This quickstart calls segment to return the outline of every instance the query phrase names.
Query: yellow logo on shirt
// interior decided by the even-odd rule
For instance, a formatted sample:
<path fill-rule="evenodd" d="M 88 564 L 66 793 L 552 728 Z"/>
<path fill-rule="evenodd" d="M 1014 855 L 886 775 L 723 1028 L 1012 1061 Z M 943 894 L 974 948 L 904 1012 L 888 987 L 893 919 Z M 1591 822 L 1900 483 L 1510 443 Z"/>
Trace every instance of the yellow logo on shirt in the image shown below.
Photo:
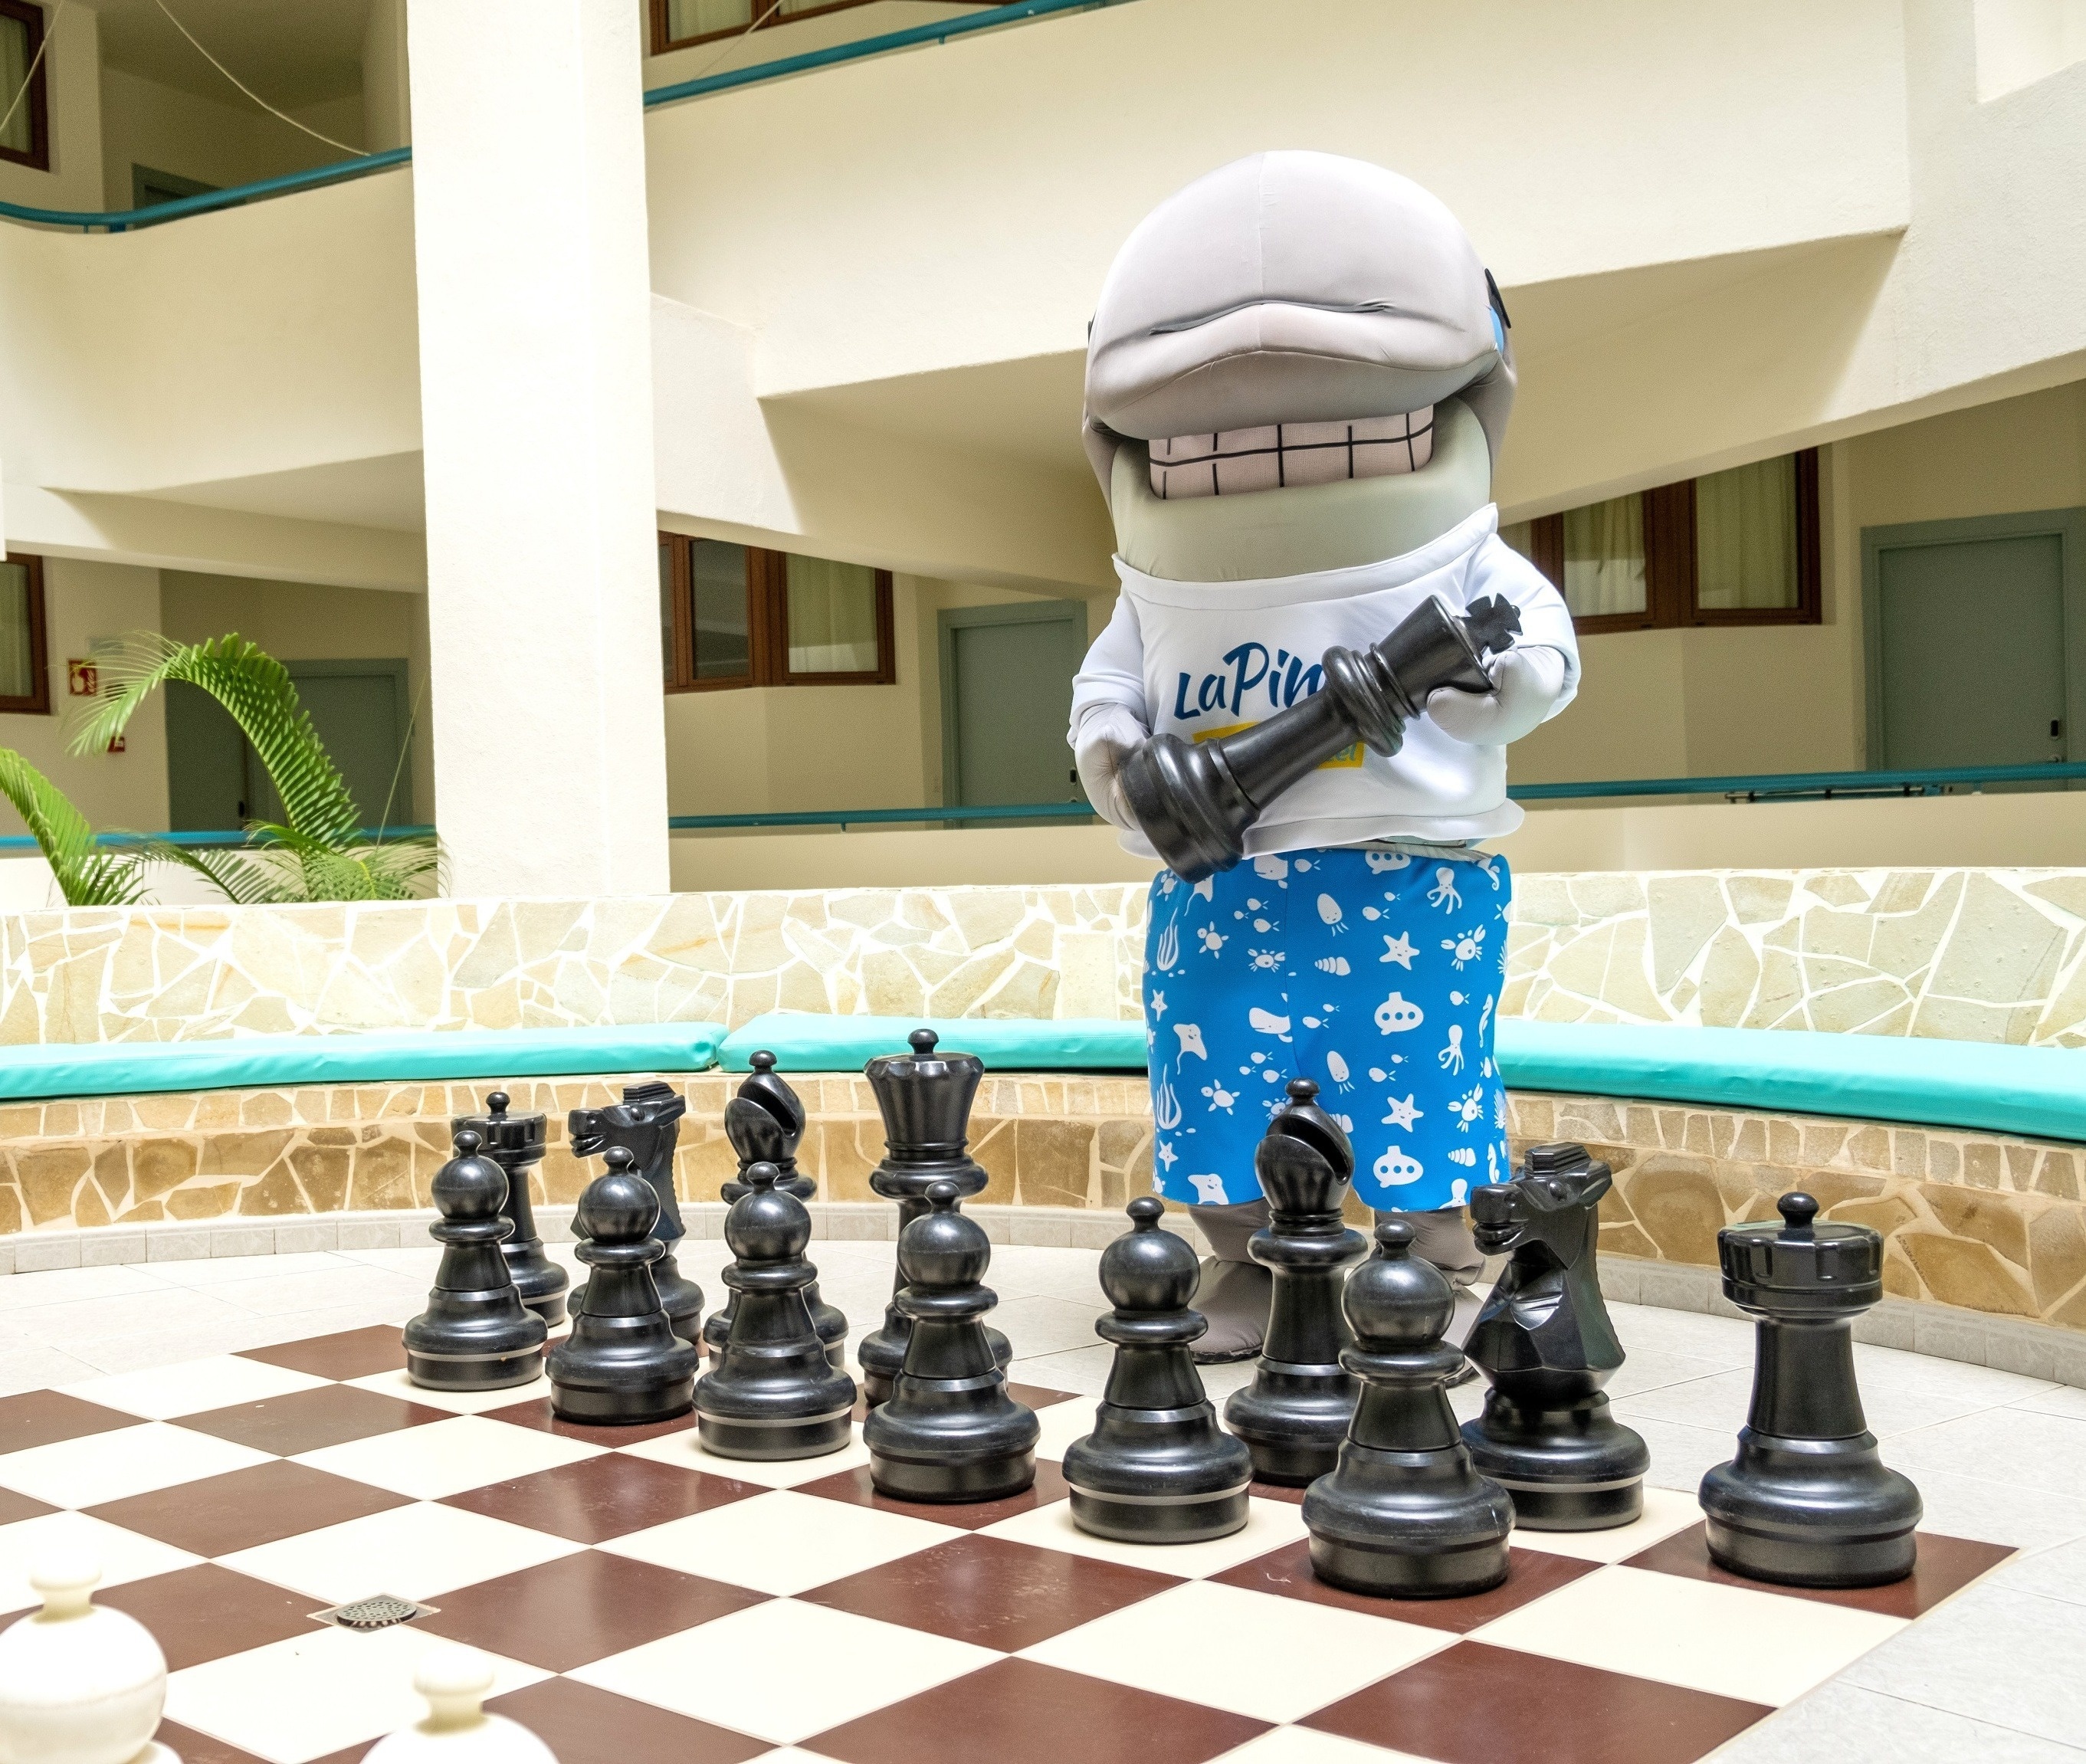
<path fill-rule="evenodd" d="M 1322 763 L 1316 769 L 1357 768 L 1364 765 L 1364 746 L 1358 740 Z M 1197 744 L 1210 740 L 1219 739 L 1241 733 L 1257 725 L 1254 722 L 1244 722 L 1222 728 L 1212 729 L 1193 733 L 1191 738 Z"/>

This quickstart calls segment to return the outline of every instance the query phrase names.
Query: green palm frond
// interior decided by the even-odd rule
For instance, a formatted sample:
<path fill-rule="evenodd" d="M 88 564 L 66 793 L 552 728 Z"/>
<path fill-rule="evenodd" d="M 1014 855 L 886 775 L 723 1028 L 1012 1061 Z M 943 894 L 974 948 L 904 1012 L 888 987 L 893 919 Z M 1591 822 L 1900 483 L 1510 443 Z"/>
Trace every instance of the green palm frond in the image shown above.
<path fill-rule="evenodd" d="M 230 714 L 251 742 L 283 803 L 286 822 L 301 834 L 337 844 L 350 840 L 357 831 L 359 817 L 351 796 L 311 723 L 286 668 L 265 651 L 235 634 L 186 644 L 154 631 L 133 631 L 97 654 L 102 691 L 72 731 L 69 744 L 74 753 L 104 751 L 155 688 L 174 680 L 203 689 Z"/>
<path fill-rule="evenodd" d="M 190 684 L 206 692 L 232 716 L 256 752 L 283 805 L 283 822 L 249 822 L 250 845 L 243 848 L 190 851 L 154 843 L 149 861 L 178 864 L 207 878 L 235 903 L 249 904 L 411 899 L 440 886 L 442 859 L 438 844 L 427 840 L 368 843 L 361 835 L 357 805 L 304 711 L 287 669 L 262 649 L 235 634 L 186 644 L 152 631 L 135 631 L 98 652 L 103 689 L 70 734 L 74 752 L 100 751 L 126 725 L 152 690 L 171 681 Z"/>
<path fill-rule="evenodd" d="M 0 747 L 0 790 L 29 828 L 49 865 L 67 903 L 73 906 L 126 905 L 135 902 L 143 892 L 143 857 L 135 851 L 105 851 L 98 847 L 91 825 L 59 788 L 17 750 Z"/>

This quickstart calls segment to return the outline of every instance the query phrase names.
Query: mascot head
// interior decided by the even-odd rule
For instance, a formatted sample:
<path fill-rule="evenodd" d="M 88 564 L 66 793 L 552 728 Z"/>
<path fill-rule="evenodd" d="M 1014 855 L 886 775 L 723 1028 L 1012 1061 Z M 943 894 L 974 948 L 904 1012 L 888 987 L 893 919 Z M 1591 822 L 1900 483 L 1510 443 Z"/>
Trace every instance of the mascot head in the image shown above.
<path fill-rule="evenodd" d="M 1271 151 L 1224 165 L 1168 198 L 1135 228 L 1107 273 L 1090 334 L 1085 385 L 1085 444 L 1123 538 L 1164 565 L 1187 525 L 1147 506 L 1274 491 L 1350 490 L 1345 499 L 1287 499 L 1298 519 L 1383 525 L 1402 548 L 1445 530 L 1490 499 L 1491 469 L 1505 431 L 1516 382 L 1505 310 L 1489 274 L 1449 209 L 1412 181 L 1364 162 L 1314 151 Z M 1354 491 L 1359 482 L 1403 477 L 1408 487 Z M 1250 518 L 1257 527 L 1284 518 L 1262 503 Z M 1203 527 L 1237 524 L 1210 510 L 1199 517 Z M 1258 558 L 1242 560 L 1251 573 L 1270 573 Z"/>

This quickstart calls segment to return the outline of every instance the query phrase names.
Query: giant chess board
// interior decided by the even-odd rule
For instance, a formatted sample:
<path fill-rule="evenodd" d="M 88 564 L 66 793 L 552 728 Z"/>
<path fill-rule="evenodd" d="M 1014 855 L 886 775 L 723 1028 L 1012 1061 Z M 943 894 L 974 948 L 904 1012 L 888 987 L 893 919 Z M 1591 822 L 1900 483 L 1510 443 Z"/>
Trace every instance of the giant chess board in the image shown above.
<path fill-rule="evenodd" d="M 1312 1578 L 1296 1490 L 1257 1488 L 1248 1528 L 1222 1541 L 1169 1548 L 1118 1545 L 1073 1528 L 1056 1459 L 1090 1425 L 1092 1400 L 1016 1386 L 1043 1424 L 1037 1486 L 1019 1498 L 977 1507 L 908 1507 L 872 1494 L 861 1443 L 820 1460 L 759 1465 L 706 1456 L 688 1419 L 622 1430 L 554 1421 L 543 1385 L 465 1397 L 409 1385 L 397 1328 L 377 1328 L 0 1400 L 0 1606 L 29 1608 L 27 1566 L 57 1541 L 81 1541 L 106 1565 L 100 1599 L 150 1626 L 172 1668 L 162 1738 L 191 1764 L 343 1762 L 424 1711 L 411 1686 L 414 1660 L 439 1636 L 471 1643 L 495 1658 L 497 1708 L 536 1730 L 565 1764 L 729 1764 L 764 1757 L 861 1764 L 1184 1764 L 1237 1757 L 1257 1764 L 1360 1764 L 1390 1754 L 1467 1764 L 1530 1756 L 1552 1764 L 1675 1764 L 1702 1757 L 1931 1609 L 2007 1555 L 1999 1547 L 1925 1534 L 1913 1579 L 1872 1592 L 1796 1593 L 1739 1582 L 1709 1565 L 1692 1499 L 1653 1489 L 1641 1522 L 1608 1533 L 1517 1533 L 1509 1581 L 1464 1600 L 1387 1603 L 1337 1592 Z M 398 1626 L 358 1633 L 314 1614 L 381 1592 L 429 1608 Z"/>

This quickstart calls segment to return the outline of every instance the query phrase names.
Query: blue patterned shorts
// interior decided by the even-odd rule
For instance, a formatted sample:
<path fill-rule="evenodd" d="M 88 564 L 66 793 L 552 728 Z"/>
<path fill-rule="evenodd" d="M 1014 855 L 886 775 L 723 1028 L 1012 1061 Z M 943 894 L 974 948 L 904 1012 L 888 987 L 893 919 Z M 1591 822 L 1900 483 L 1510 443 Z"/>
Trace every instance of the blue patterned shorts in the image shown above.
<path fill-rule="evenodd" d="M 1356 1192 L 1377 1210 L 1427 1211 L 1461 1204 L 1475 1184 L 1506 1179 L 1505 1097 L 1493 1060 L 1493 1020 L 1504 977 L 1510 870 L 1501 856 L 1449 859 L 1335 848 L 1262 856 L 1193 886 L 1164 871 L 1152 884 L 1144 994 L 1155 1121 L 1155 1185 L 1162 1195 L 1191 1205 L 1237 1204 L 1258 1197 L 1253 1153 L 1291 1077 L 1311 1077 L 1354 1142 Z"/>

